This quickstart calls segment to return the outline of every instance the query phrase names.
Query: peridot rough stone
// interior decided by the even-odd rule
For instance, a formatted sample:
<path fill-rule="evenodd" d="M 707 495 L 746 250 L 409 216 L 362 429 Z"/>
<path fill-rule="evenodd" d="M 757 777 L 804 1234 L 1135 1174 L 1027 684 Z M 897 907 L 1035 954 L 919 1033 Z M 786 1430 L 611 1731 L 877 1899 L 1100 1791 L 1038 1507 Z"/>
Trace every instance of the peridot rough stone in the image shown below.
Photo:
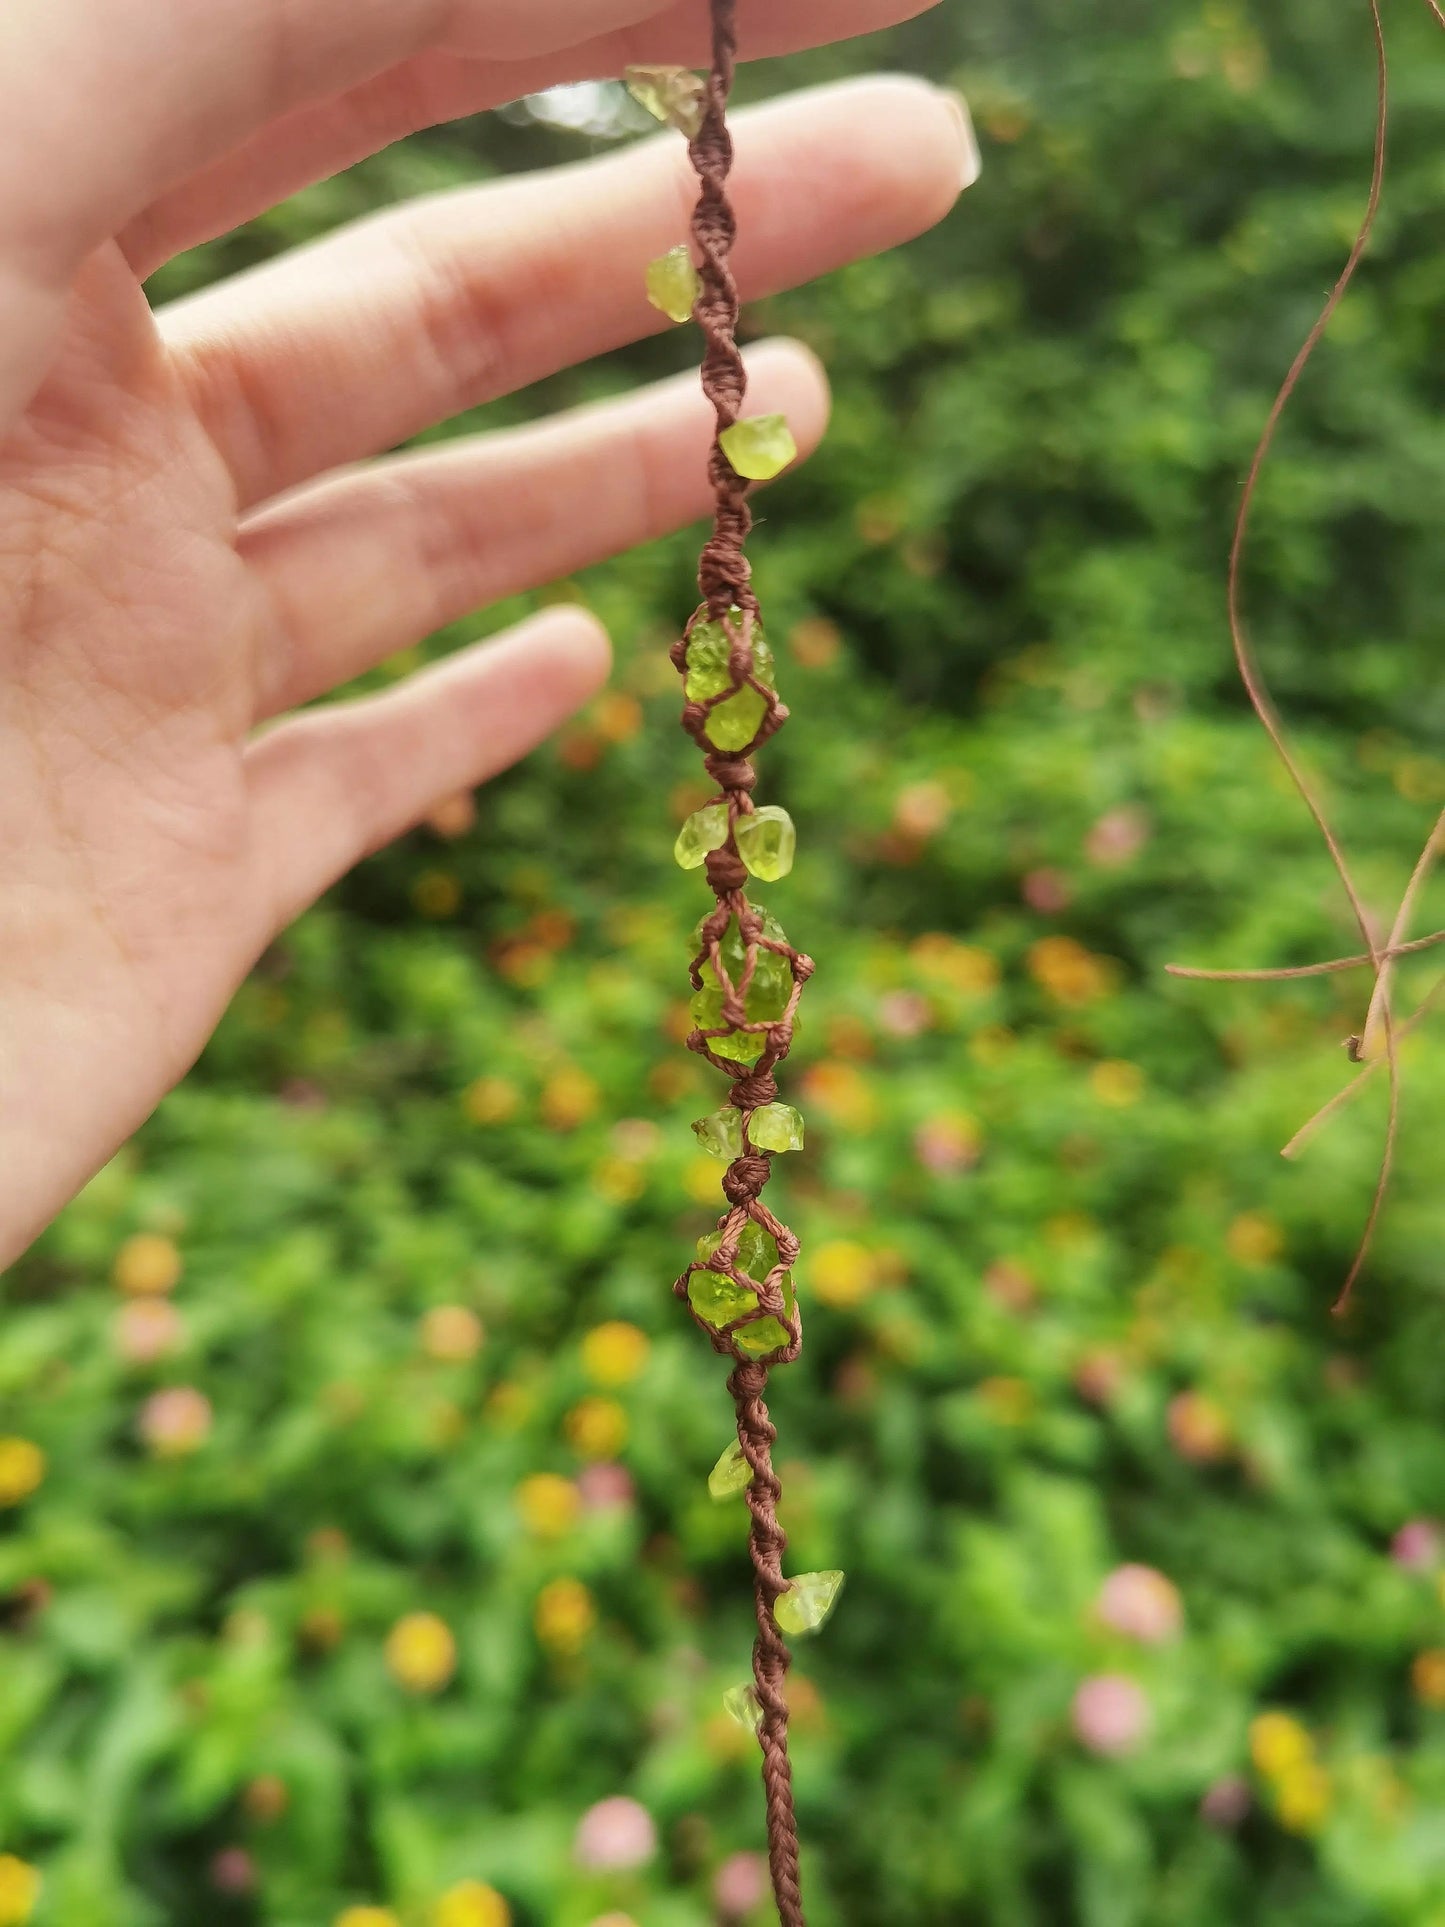
<path fill-rule="evenodd" d="M 796 852 L 796 830 L 788 811 L 776 805 L 766 805 L 739 817 L 736 827 L 736 842 L 739 855 L 749 872 L 762 881 L 777 881 L 787 876 L 792 870 Z"/>
<path fill-rule="evenodd" d="M 788 1152 L 804 1149 L 804 1121 L 800 1112 L 792 1106 L 779 1102 L 758 1108 L 749 1118 L 749 1135 L 754 1148 L 770 1152 Z"/>
<path fill-rule="evenodd" d="M 683 825 L 674 847 L 675 860 L 683 870 L 693 870 L 701 867 L 709 853 L 722 847 L 727 841 L 729 827 L 727 804 L 711 804 L 689 816 Z"/>
<path fill-rule="evenodd" d="M 685 323 L 690 317 L 703 285 L 686 244 L 681 244 L 664 255 L 652 261 L 646 270 L 646 289 L 649 303 L 676 323 Z"/>
<path fill-rule="evenodd" d="M 730 667 L 731 641 L 723 622 L 705 620 L 694 625 L 687 644 L 685 692 L 689 701 L 704 702 L 733 688 L 734 682 Z M 746 682 L 735 694 L 727 697 L 707 713 L 706 732 L 715 749 L 731 752 L 745 749 L 752 741 L 768 709 L 767 698 Z M 776 687 L 774 657 L 761 626 L 755 620 L 751 632 L 752 672 L 757 682 L 770 691 Z M 734 606 L 729 615 L 735 625 L 743 620 L 742 611 Z"/>
<path fill-rule="evenodd" d="M 774 1606 L 774 1619 L 781 1631 L 793 1637 L 807 1636 L 820 1630 L 832 1614 L 845 1582 L 845 1574 L 839 1570 L 828 1570 L 799 1575 L 791 1580 L 789 1591 L 780 1596 Z"/>
<path fill-rule="evenodd" d="M 752 1472 L 739 1441 L 735 1438 L 722 1454 L 709 1476 L 708 1487 L 711 1497 L 718 1502 L 728 1501 L 745 1492 L 751 1482 Z"/>
<path fill-rule="evenodd" d="M 688 1299 L 699 1318 L 718 1331 L 757 1308 L 756 1295 L 725 1273 L 702 1269 L 689 1274 Z M 750 1220 L 740 1235 L 737 1262 L 739 1269 L 761 1284 L 776 1262 L 777 1255 L 774 1240 Z M 758 1357 L 788 1344 L 789 1334 L 777 1317 L 764 1317 L 738 1329 L 731 1335 L 741 1351 Z M 723 1242 L 720 1230 L 698 1239 L 697 1258 L 705 1261 L 715 1254 Z M 785 1273 L 781 1281 L 785 1309 L 791 1318 L 797 1303 L 791 1273 Z"/>
<path fill-rule="evenodd" d="M 732 1104 L 725 1104 L 716 1112 L 705 1118 L 695 1121 L 691 1127 L 702 1148 L 712 1156 L 730 1162 L 741 1156 L 743 1148 L 740 1114 Z"/>
<path fill-rule="evenodd" d="M 760 945 L 744 1004 L 747 1022 L 773 1023 L 783 1016 L 792 994 L 792 971 L 785 957 Z M 702 1031 L 718 1029 L 723 1023 L 723 989 L 709 959 L 702 965 L 703 988 L 693 996 L 689 1009 L 694 1023 Z M 710 1038 L 709 1045 L 715 1055 L 744 1064 L 755 1063 L 763 1054 L 767 1038 L 763 1032 L 742 1032 Z M 736 917 L 730 923 L 719 947 L 723 966 L 735 989 L 741 984 L 747 953 Z M 787 942 L 783 930 L 769 912 L 762 912 L 762 935 L 776 942 Z M 701 948 L 700 926 L 695 942 Z"/>
<path fill-rule="evenodd" d="M 692 140 L 700 131 L 706 108 L 706 83 L 702 76 L 690 69 L 674 65 L 637 64 L 625 68 L 623 80 L 629 94 L 658 121 L 676 128 Z"/>
<path fill-rule="evenodd" d="M 734 1686 L 723 1695 L 723 1707 L 729 1718 L 747 1730 L 757 1733 L 762 1728 L 763 1710 L 754 1685 L 748 1683 Z"/>
<path fill-rule="evenodd" d="M 771 414 L 741 419 L 719 434 L 719 443 L 729 463 L 738 475 L 747 480 L 764 481 L 772 479 L 798 457 L 797 445 L 784 414 Z"/>

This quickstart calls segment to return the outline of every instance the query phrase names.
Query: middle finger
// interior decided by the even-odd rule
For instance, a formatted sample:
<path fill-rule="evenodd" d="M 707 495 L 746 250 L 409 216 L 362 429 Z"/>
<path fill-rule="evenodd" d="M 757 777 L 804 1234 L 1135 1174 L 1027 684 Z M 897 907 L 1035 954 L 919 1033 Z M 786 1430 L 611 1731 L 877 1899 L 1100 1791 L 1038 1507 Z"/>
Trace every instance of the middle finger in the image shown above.
<path fill-rule="evenodd" d="M 396 445 L 434 423 L 666 325 L 642 294 L 645 261 L 686 238 L 695 185 L 679 143 L 663 137 L 604 159 L 507 183 L 434 197 L 348 227 L 336 236 L 165 309 L 158 319 L 196 410 L 231 469 L 242 508 L 331 469 Z M 958 100 L 918 81 L 888 77 L 821 89 L 738 116 L 735 196 L 743 231 L 736 264 L 745 295 L 765 295 L 909 238 L 941 218 L 977 167 Z"/>

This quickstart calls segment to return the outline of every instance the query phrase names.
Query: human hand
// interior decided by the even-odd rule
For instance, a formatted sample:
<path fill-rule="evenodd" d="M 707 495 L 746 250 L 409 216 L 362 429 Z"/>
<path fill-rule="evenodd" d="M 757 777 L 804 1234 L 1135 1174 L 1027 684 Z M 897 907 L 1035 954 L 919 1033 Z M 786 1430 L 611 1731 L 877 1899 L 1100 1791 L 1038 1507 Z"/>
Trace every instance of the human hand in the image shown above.
<path fill-rule="evenodd" d="M 0 31 L 0 1265 L 13 1258 L 191 1065 L 248 967 L 276 932 L 360 857 L 416 823 L 433 802 L 515 761 L 593 692 L 607 672 L 607 639 L 585 613 L 557 609 L 376 696 L 274 720 L 480 604 L 542 584 L 702 514 L 710 417 L 691 380 L 517 431 L 369 462 L 430 424 L 664 325 L 640 295 L 641 266 L 684 236 L 692 186 L 681 141 L 667 136 L 585 165 L 413 203 L 153 315 L 140 284 L 161 262 L 412 129 L 635 61 L 703 60 L 706 6 L 695 0 L 7 0 Z M 737 118 L 742 292 L 760 295 L 904 239 L 940 218 L 977 168 L 958 103 L 915 81 L 879 80 L 816 92 Z M 906 19 L 929 0 L 740 0 L 743 52 L 774 53 Z M 828 404 L 822 373 L 798 346 L 776 342 L 751 355 L 756 411 L 785 411 L 805 453 L 820 439 Z"/>

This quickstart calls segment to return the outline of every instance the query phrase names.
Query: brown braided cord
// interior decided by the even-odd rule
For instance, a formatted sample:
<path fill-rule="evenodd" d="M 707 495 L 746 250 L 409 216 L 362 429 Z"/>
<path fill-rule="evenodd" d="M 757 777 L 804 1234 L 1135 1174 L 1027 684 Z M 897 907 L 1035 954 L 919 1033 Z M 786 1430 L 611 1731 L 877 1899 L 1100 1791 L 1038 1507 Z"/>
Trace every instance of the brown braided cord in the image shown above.
<path fill-rule="evenodd" d="M 760 1200 L 771 1173 L 771 1155 L 752 1147 L 751 1114 L 778 1099 L 774 1070 L 791 1048 L 796 1009 L 813 961 L 765 932 L 762 913 L 746 899 L 747 873 L 734 838 L 738 818 L 751 812 L 756 777 L 749 757 L 787 721 L 787 709 L 756 674 L 753 637 L 759 614 L 744 546 L 752 524 L 747 482 L 738 476 L 715 438 L 708 469 L 715 493 L 714 529 L 700 556 L 699 584 L 704 600 L 672 654 L 685 676 L 688 639 L 701 621 L 721 622 L 729 642 L 730 685 L 704 702 L 686 700 L 681 721 L 699 747 L 728 817 L 728 841 L 706 857 L 706 876 L 718 902 L 701 926 L 701 947 L 690 970 L 694 991 L 703 990 L 705 967 L 722 991 L 721 1025 L 692 1032 L 687 1045 L 733 1079 L 730 1100 L 739 1113 L 743 1149 L 721 1181 L 729 1208 L 717 1225 L 722 1239 L 715 1253 L 690 1264 L 674 1287 L 684 1304 L 695 1272 L 725 1275 L 753 1298 L 752 1310 L 719 1329 L 691 1313 L 716 1350 L 735 1361 L 728 1383 L 736 1408 L 739 1443 L 752 1473 L 747 1493 L 757 1628 L 753 1659 L 772 1884 L 782 1927 L 805 1927 L 799 1879 L 799 1847 L 791 1781 L 785 1682 L 790 1657 L 772 1610 L 789 1585 L 781 1572 L 786 1539 L 776 1514 L 782 1490 L 771 1461 L 776 1434 L 764 1399 L 771 1365 L 793 1362 L 801 1350 L 800 1313 L 786 1307 L 784 1292 L 799 1253 L 799 1240 Z M 716 411 L 718 435 L 740 418 L 747 379 L 736 338 L 739 304 L 730 258 L 737 226 L 726 188 L 734 154 L 726 118 L 736 59 L 735 0 L 712 0 L 713 58 L 702 124 L 689 149 L 701 187 L 692 227 L 702 291 L 693 312 L 706 337 L 701 382 Z M 748 687 L 763 699 L 765 711 L 751 742 L 735 753 L 717 750 L 708 737 L 709 714 Z M 761 950 L 785 958 L 793 980 L 783 1015 L 767 1024 L 747 1020 L 746 1001 Z M 776 1242 L 777 1262 L 764 1279 L 753 1279 L 740 1266 L 739 1241 L 750 1220 Z M 740 1342 L 749 1327 L 768 1317 L 778 1320 L 787 1342 L 755 1357 Z M 718 1053 L 715 1044 L 741 1033 L 763 1037 L 762 1053 L 750 1067 Z M 733 983 L 720 949 L 735 921 L 743 949 L 742 975 Z"/>

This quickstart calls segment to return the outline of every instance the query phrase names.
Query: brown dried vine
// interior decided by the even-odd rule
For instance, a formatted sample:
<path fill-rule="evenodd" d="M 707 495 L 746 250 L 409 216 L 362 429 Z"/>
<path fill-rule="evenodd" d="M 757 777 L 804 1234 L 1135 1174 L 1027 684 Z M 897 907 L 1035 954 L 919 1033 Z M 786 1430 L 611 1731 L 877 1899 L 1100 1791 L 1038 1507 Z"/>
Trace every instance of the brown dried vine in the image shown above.
<path fill-rule="evenodd" d="M 1351 1061 L 1365 1064 L 1360 1074 L 1296 1133 L 1282 1155 L 1296 1157 L 1315 1130 L 1359 1092 L 1382 1060 L 1387 1073 L 1388 1113 L 1380 1166 L 1368 1217 L 1351 1265 L 1333 1310 L 1344 1313 L 1369 1253 L 1391 1179 L 1399 1131 L 1400 1086 L 1398 1040 L 1421 1022 L 1445 985 L 1442 979 L 1401 1027 L 1396 1025 L 1389 996 L 1395 960 L 1440 942 L 1445 932 L 1408 942 L 1405 937 L 1413 907 L 1441 845 L 1445 814 L 1435 823 L 1413 871 L 1386 942 L 1380 945 L 1342 846 L 1313 787 L 1288 742 L 1245 628 L 1242 607 L 1243 565 L 1255 496 L 1282 417 L 1308 364 L 1356 275 L 1372 236 L 1384 186 L 1389 116 L 1389 63 L 1380 0 L 1367 0 L 1376 55 L 1376 110 L 1373 159 L 1366 206 L 1345 266 L 1293 361 L 1275 398 L 1246 473 L 1230 547 L 1227 598 L 1228 623 L 1238 672 L 1251 705 L 1281 763 L 1319 830 L 1366 947 L 1366 953 L 1317 965 L 1265 970 L 1209 970 L 1167 965 L 1170 975 L 1219 981 L 1285 980 L 1359 967 L 1373 971 L 1374 985 L 1362 1034 L 1346 1041 Z M 1445 10 L 1438 0 L 1424 0 L 1440 26 L 1445 27 Z M 1374 1055 L 1376 1035 L 1382 1037 L 1383 1059 Z"/>
<path fill-rule="evenodd" d="M 671 654 L 685 676 L 688 641 L 701 622 L 720 623 L 729 643 L 729 685 L 706 701 L 685 703 L 682 724 L 704 754 L 706 768 L 727 811 L 728 839 L 706 858 L 706 877 L 718 901 L 703 922 L 690 980 L 700 992 L 707 968 L 722 991 L 721 1025 L 692 1032 L 687 1044 L 733 1080 L 729 1099 L 739 1114 L 742 1151 L 721 1182 L 729 1208 L 717 1225 L 721 1242 L 712 1256 L 691 1263 L 673 1288 L 686 1305 L 692 1276 L 702 1270 L 726 1276 L 753 1300 L 750 1311 L 718 1329 L 691 1313 L 716 1350 L 735 1362 L 727 1384 L 735 1403 L 739 1444 L 752 1475 L 747 1489 L 757 1631 L 753 1658 L 772 1883 L 782 1927 L 803 1927 L 797 1828 L 792 1793 L 785 1682 L 790 1656 L 773 1611 L 788 1585 L 781 1568 L 787 1540 L 776 1516 L 782 1490 L 771 1461 L 776 1435 L 765 1399 L 770 1367 L 795 1361 L 801 1349 L 801 1315 L 785 1302 L 784 1288 L 799 1254 L 799 1240 L 761 1201 L 771 1173 L 771 1155 L 752 1145 L 752 1113 L 777 1099 L 774 1069 L 790 1050 L 799 997 L 814 968 L 811 959 L 765 931 L 763 913 L 749 903 L 735 833 L 739 818 L 752 812 L 756 776 L 749 757 L 787 721 L 787 709 L 757 673 L 753 641 L 760 619 L 744 545 L 752 525 L 747 483 L 733 470 L 717 437 L 739 420 L 747 379 L 736 337 L 740 302 L 730 260 L 737 227 L 727 188 L 734 153 L 726 119 L 736 60 L 735 0 L 711 0 L 713 55 L 702 123 L 689 148 L 701 188 L 691 228 L 702 289 L 693 312 L 706 337 L 701 382 L 717 416 L 709 470 L 715 496 L 714 528 L 700 558 L 699 583 L 704 601 Z M 781 1017 L 766 1023 L 749 1022 L 745 1003 L 762 950 L 784 958 L 792 978 L 791 994 Z M 746 689 L 761 697 L 765 709 L 751 742 L 735 753 L 716 750 L 707 734 L 711 713 Z M 776 1242 L 776 1262 L 765 1278 L 753 1279 L 741 1266 L 738 1243 L 750 1222 Z M 746 1331 L 766 1318 L 778 1321 L 786 1342 L 759 1357 L 743 1345 Z M 762 1052 L 750 1067 L 718 1053 L 716 1044 L 739 1033 L 762 1036 Z M 736 983 L 730 977 L 721 945 L 736 922 L 744 963 Z"/>

